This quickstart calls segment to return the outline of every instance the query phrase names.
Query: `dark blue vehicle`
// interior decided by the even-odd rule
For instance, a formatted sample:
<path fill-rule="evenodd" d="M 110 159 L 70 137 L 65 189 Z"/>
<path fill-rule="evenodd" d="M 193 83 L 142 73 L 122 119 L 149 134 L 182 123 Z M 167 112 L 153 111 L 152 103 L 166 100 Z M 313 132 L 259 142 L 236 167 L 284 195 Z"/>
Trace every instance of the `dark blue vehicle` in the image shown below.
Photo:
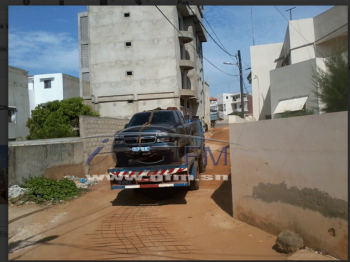
<path fill-rule="evenodd" d="M 135 114 L 123 130 L 116 132 L 113 145 L 113 149 L 116 158 L 117 166 L 108 170 L 110 175 L 119 177 L 115 180 L 111 180 L 111 189 L 128 188 L 159 187 L 189 186 L 193 189 L 199 189 L 199 172 L 204 172 L 205 168 L 203 159 L 204 155 L 204 133 L 200 120 L 194 119 L 186 121 L 179 110 L 175 108 L 169 108 L 166 110 L 156 110 L 143 112 Z M 161 176 L 161 181 L 155 181 L 151 179 L 152 174 Z M 176 180 L 176 175 L 186 176 L 186 180 L 180 181 Z M 189 155 L 185 156 L 185 147 L 192 146 Z M 189 175 L 193 175 L 193 180 L 190 180 Z M 138 177 L 132 178 L 133 175 Z"/>

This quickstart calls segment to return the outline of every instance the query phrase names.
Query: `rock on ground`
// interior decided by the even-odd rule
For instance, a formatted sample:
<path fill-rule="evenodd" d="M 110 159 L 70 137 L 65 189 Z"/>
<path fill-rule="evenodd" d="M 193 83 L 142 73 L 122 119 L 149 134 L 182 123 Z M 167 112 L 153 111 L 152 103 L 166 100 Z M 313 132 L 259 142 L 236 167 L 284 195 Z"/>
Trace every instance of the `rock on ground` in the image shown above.
<path fill-rule="evenodd" d="M 278 236 L 276 241 L 276 245 L 273 247 L 278 251 L 284 253 L 292 253 L 297 251 L 301 249 L 304 245 L 303 238 L 297 234 L 293 232 L 288 230 L 283 230 Z"/>
<path fill-rule="evenodd" d="M 14 198 L 16 198 L 25 193 L 28 191 L 27 189 L 19 187 L 18 185 L 14 185 L 10 187 L 8 191 L 8 197 L 9 199 Z"/>
<path fill-rule="evenodd" d="M 330 256 L 324 255 L 319 254 L 314 251 L 306 250 L 299 250 L 287 258 L 287 260 L 339 260 Z"/>

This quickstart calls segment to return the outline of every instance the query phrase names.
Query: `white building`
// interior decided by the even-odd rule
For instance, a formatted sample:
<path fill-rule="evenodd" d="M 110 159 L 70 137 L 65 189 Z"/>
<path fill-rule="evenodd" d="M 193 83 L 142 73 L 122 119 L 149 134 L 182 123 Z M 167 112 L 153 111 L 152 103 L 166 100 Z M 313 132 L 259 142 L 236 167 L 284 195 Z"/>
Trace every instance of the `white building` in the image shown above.
<path fill-rule="evenodd" d="M 324 63 L 325 57 L 329 56 L 333 45 L 334 46 L 337 42 L 346 47 L 348 46 L 348 6 L 336 6 L 328 10 L 313 18 L 296 20 L 289 21 L 284 42 L 265 45 L 251 46 L 250 50 L 251 54 L 251 71 L 250 80 L 252 84 L 253 102 L 253 117 L 258 120 L 276 118 L 280 117 L 280 113 L 286 110 L 296 111 L 306 108 L 313 109 L 316 113 L 320 111 L 321 106 L 312 91 L 314 88 L 312 81 L 312 68 L 319 67 L 325 69 Z"/>
<path fill-rule="evenodd" d="M 88 12 L 78 13 L 79 25 L 79 39 L 80 61 L 81 95 L 89 106 L 103 117 L 128 118 L 138 112 L 157 108 L 178 107 L 188 118 L 197 117 L 204 122 L 209 121 L 209 107 L 205 110 L 209 87 L 204 81 L 203 68 L 202 43 L 207 41 L 205 29 L 201 26 L 203 14 L 200 6 L 182 6 L 159 6 L 162 13 L 154 6 L 88 6 Z"/>
<path fill-rule="evenodd" d="M 57 100 L 61 100 L 80 96 L 79 79 L 75 77 L 61 73 L 55 73 L 53 74 L 46 74 L 34 75 L 28 76 L 29 102 L 30 100 L 30 116 L 33 109 L 40 104 L 44 104 L 51 101 Z"/>
<path fill-rule="evenodd" d="M 217 101 L 219 114 L 220 118 L 224 118 L 223 119 L 227 118 L 227 116 L 235 111 L 238 112 L 242 112 L 241 103 L 241 94 L 239 93 L 224 93 L 217 96 Z M 251 115 L 252 111 L 251 96 L 252 95 L 244 93 L 243 95 L 244 109 L 244 113 L 245 117 L 249 115 Z"/>

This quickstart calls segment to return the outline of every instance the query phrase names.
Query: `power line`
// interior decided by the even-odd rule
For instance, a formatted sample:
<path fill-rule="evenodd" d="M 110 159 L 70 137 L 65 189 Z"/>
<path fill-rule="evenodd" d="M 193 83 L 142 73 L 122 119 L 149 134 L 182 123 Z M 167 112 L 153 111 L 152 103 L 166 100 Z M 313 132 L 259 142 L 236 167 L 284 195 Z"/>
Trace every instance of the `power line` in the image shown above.
<path fill-rule="evenodd" d="M 230 56 L 232 58 L 233 55 L 230 54 L 221 42 L 219 38 L 217 36 L 215 32 L 211 27 L 209 23 L 204 16 L 204 20 L 205 19 L 209 26 L 212 30 L 214 34 L 218 39 L 218 41 L 222 44 L 222 48 L 215 40 L 207 30 L 200 20 L 199 21 L 199 22 L 203 27 L 206 32 L 207 32 L 210 37 L 214 42 L 217 46 Z M 193 14 L 193 15 L 197 16 L 196 15 L 189 5 L 187 5 L 189 9 L 190 9 Z"/>
<path fill-rule="evenodd" d="M 182 34 L 176 27 L 167 17 L 158 7 L 156 4 L 155 6 L 159 11 L 167 20 L 176 30 L 181 36 L 183 36 Z M 201 54 L 202 57 L 209 63 L 214 67 L 223 73 L 227 75 L 233 76 L 237 76 L 236 75 L 232 75 L 225 72 L 220 69 L 211 62 Z M 196 49 L 197 54 L 199 54 L 198 50 L 190 43 L 187 44 L 191 45 L 194 49 L 195 51 Z"/>

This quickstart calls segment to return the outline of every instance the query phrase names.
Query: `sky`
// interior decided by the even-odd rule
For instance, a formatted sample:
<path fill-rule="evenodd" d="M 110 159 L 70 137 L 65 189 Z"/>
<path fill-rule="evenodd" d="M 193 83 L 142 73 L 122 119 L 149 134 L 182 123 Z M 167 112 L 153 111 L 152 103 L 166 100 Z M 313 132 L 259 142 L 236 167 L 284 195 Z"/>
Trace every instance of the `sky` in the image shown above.
<path fill-rule="evenodd" d="M 207 42 L 203 43 L 204 69 L 204 79 L 210 84 L 210 96 L 217 97 L 218 94 L 227 93 L 236 93 L 240 92 L 239 76 L 231 76 L 226 74 L 236 75 L 240 73 L 237 65 L 223 65 L 224 62 L 237 63 L 235 56 L 240 49 L 242 61 L 242 69 L 244 84 L 244 92 L 251 92 L 251 86 L 247 80 L 250 70 L 246 70 L 250 65 L 250 46 L 253 46 L 253 23 L 255 45 L 261 45 L 283 42 L 290 14 L 286 10 L 296 6 L 204 6 L 203 14 L 207 20 L 203 19 L 203 23 L 207 31 Z M 29 75 L 53 73 L 63 73 L 79 77 L 78 28 L 78 13 L 87 11 L 87 6 L 9 6 L 9 65 L 27 70 Z M 297 6 L 292 11 L 292 20 L 311 18 L 327 10 L 333 6 Z M 228 52 L 231 56 L 218 47 L 210 37 L 209 34 Z M 214 64 L 217 68 L 213 67 L 210 63 Z"/>

